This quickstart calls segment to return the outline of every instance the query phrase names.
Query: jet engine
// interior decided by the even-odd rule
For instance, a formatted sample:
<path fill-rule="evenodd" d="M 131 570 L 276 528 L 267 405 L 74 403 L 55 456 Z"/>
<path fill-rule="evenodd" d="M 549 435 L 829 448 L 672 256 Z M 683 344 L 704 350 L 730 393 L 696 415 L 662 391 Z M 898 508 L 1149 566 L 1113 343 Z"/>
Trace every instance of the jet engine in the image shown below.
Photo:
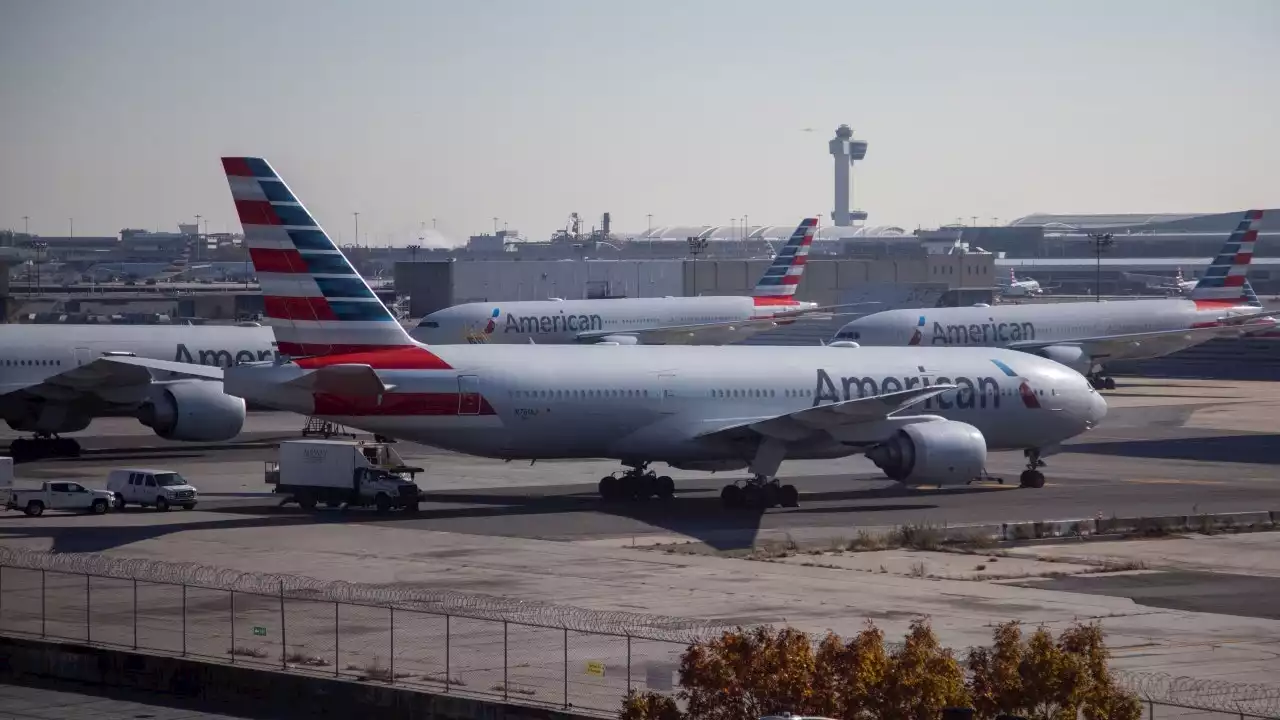
<path fill-rule="evenodd" d="M 867 452 L 866 456 L 890 478 L 907 485 L 926 484 L 962 484 L 981 476 L 985 466 L 987 448 L 984 437 L 978 429 L 969 424 L 953 421 L 937 421 L 904 425 L 888 439 Z"/>
<path fill-rule="evenodd" d="M 138 409 L 138 420 L 154 430 L 158 436 L 167 440 L 212 442 L 230 440 L 240 433 L 246 416 L 246 407 L 243 399 L 225 394 L 220 383 L 201 380 L 179 380 L 153 384 L 148 400 Z"/>
<path fill-rule="evenodd" d="M 1092 369 L 1093 361 L 1088 357 L 1080 346 L 1066 345 L 1050 345 L 1034 353 L 1067 366 L 1083 374 L 1089 373 Z"/>

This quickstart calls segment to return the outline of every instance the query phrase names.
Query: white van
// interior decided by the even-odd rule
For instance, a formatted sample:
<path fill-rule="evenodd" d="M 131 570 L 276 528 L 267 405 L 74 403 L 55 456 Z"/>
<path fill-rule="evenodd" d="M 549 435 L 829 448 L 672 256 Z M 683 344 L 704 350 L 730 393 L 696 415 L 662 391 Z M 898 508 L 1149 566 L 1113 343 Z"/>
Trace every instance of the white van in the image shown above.
<path fill-rule="evenodd" d="M 121 509 L 128 504 L 135 504 L 144 507 L 153 506 L 162 511 L 167 511 L 172 506 L 179 506 L 189 510 L 196 506 L 198 498 L 196 488 L 192 486 L 178 473 L 170 470 L 138 468 L 128 468 L 111 470 L 107 482 L 107 489 L 115 493 L 115 509 Z"/>

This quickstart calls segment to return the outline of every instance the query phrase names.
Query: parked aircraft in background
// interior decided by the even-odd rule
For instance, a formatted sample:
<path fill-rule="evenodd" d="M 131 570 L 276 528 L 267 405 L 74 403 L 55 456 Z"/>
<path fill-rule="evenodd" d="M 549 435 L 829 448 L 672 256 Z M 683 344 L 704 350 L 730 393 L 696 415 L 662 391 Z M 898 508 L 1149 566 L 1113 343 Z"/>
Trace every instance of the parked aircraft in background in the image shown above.
<path fill-rule="evenodd" d="M 1028 278 L 1019 280 L 1016 276 L 1014 269 L 1010 269 L 1010 273 L 1008 281 L 999 286 L 1000 294 L 1005 297 L 1031 297 L 1043 295 L 1047 289 L 1041 287 L 1040 283 L 1036 280 Z"/>
<path fill-rule="evenodd" d="M 606 500 L 672 496 L 673 481 L 648 469 L 656 461 L 687 470 L 728 471 L 747 468 L 753 477 L 722 489 L 726 505 L 796 505 L 798 492 L 775 478 L 783 459 L 830 458 L 865 453 L 888 477 L 906 484 L 966 483 L 983 475 L 988 450 L 1024 449 L 1029 461 L 1020 483 L 1035 488 L 1044 484 L 1042 455 L 1102 420 L 1107 404 L 1080 375 L 1056 362 L 1000 349 L 757 347 L 481 345 L 426 346 L 411 339 L 264 159 L 224 158 L 223 162 L 280 351 L 291 358 L 219 369 L 119 356 L 112 362 L 223 379 L 227 393 L 375 433 L 480 456 L 506 459 L 617 458 L 628 470 L 600 479 L 599 491 Z"/>
<path fill-rule="evenodd" d="M 1189 295 L 1197 284 L 1197 280 L 1185 280 L 1180 267 L 1174 277 L 1170 278 L 1165 276 L 1126 272 L 1122 275 L 1127 281 L 1142 283 L 1147 289 L 1160 290 L 1176 295 Z"/>
<path fill-rule="evenodd" d="M 1158 357 L 1220 337 L 1240 336 L 1275 328 L 1274 311 L 1264 310 L 1245 278 L 1263 211 L 1249 210 L 1187 299 L 1126 300 L 1110 302 L 1076 302 L 884 311 L 859 318 L 841 328 L 834 340 L 868 345 L 937 347 L 976 346 L 1011 348 L 1050 358 L 1087 374 L 1095 387 L 1114 389 L 1114 380 L 1101 374 L 1107 362 Z"/>
<path fill-rule="evenodd" d="M 125 414 L 135 416 L 163 439 L 206 442 L 229 440 L 240 433 L 245 416 L 244 400 L 224 394 L 220 384 L 186 378 L 158 382 L 147 370 L 103 361 L 109 355 L 131 355 L 175 362 L 221 366 L 270 359 L 274 354 L 272 331 L 267 327 L 96 325 L 65 326 L 33 324 L 0 324 L 0 417 L 14 430 L 33 433 L 35 437 L 13 439 L 8 450 L 16 462 L 80 454 L 78 441 L 58 435 L 83 430 L 96 417 Z"/>
<path fill-rule="evenodd" d="M 499 344 L 556 344 L 605 342 L 628 345 L 643 344 L 727 344 L 805 317 L 849 306 L 822 307 L 793 299 L 804 271 L 809 250 L 817 225 L 817 217 L 803 220 L 777 254 L 749 296 L 662 297 L 465 303 L 440 310 L 425 316 L 411 334 L 417 340 L 431 344 L 480 343 Z"/>

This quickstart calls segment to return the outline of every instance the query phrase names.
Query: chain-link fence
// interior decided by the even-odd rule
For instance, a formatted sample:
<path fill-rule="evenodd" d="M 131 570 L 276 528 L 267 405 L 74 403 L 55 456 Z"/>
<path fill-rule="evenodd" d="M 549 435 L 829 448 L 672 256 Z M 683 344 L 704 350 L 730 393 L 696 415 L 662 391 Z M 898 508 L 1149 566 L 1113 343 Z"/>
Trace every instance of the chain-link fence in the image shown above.
<path fill-rule="evenodd" d="M 727 629 L 715 623 L 635 613 L 607 612 L 457 593 L 324 582 L 296 576 L 243 573 L 196 565 L 84 555 L 35 553 L 0 548 L 0 633 L 66 640 L 447 692 L 482 695 L 525 703 L 615 713 L 628 689 L 673 693 L 680 657 L 686 647 Z M 1117 679 L 1143 699 L 1153 719 L 1280 718 L 1280 689 L 1117 670 Z"/>

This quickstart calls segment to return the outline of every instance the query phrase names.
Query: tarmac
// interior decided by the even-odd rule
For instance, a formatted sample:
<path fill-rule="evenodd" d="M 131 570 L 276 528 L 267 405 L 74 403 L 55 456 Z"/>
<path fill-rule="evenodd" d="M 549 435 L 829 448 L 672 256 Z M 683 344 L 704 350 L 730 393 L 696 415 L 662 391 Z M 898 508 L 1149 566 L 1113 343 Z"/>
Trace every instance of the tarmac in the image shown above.
<path fill-rule="evenodd" d="M 1046 487 L 1034 491 L 990 484 L 938 489 L 904 489 L 882 480 L 864 459 L 785 463 L 782 473 L 801 490 L 800 508 L 745 514 L 722 510 L 718 487 L 735 477 L 676 472 L 677 498 L 634 505 L 604 505 L 595 495 L 598 478 L 619 468 L 608 461 L 501 463 L 401 444 L 406 460 L 427 469 L 418 481 L 429 495 L 417 517 L 281 509 L 263 481 L 263 462 L 275 456 L 267 447 L 113 449 L 148 440 L 144 428 L 126 418 L 93 425 L 101 454 L 18 466 L 20 479 L 68 478 L 100 486 L 108 469 L 136 464 L 178 470 L 201 489 L 201 505 L 193 512 L 128 511 L 100 516 L 0 514 L 0 540 L 5 546 L 206 564 L 246 571 L 303 575 L 317 579 L 499 596 L 592 609 L 700 619 L 722 624 L 787 623 L 812 632 L 856 633 L 869 618 L 895 638 L 915 616 L 928 615 L 944 643 L 960 648 L 988 642 L 993 624 L 1013 619 L 1058 630 L 1078 620 L 1102 620 L 1119 669 L 1239 683 L 1276 683 L 1280 675 L 1280 620 L 1273 608 L 1280 575 L 1280 532 L 1126 542 L 1074 541 L 966 555 L 889 550 L 861 553 L 774 554 L 766 562 L 735 557 L 774 542 L 843 543 L 863 529 L 914 523 L 959 524 L 1120 516 L 1280 510 L 1275 434 L 1280 388 L 1264 383 L 1130 380 L 1107 396 L 1112 410 L 1104 424 L 1048 459 Z M 295 436 L 302 419 L 273 413 L 252 415 L 248 432 Z M 994 453 L 989 471 L 1015 479 L 1024 461 L 1017 453 Z M 584 649 L 616 663 L 621 649 Z M 493 639 L 477 631 L 476 646 L 492 649 Z M 697 544 L 704 552 L 680 552 L 673 543 Z M 671 649 L 653 648 L 654 656 L 670 663 Z"/>

